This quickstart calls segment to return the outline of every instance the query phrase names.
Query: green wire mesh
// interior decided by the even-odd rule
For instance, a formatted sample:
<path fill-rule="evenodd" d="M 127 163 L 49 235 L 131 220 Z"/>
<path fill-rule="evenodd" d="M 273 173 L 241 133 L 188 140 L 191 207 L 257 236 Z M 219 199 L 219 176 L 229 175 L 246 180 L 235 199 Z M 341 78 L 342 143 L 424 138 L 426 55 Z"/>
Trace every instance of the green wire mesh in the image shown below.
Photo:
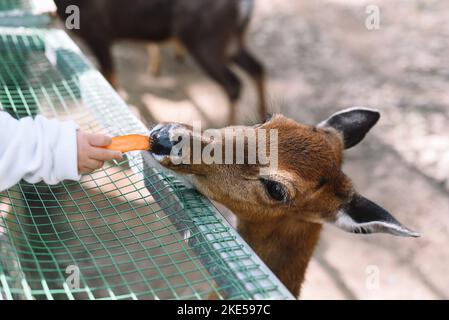
<path fill-rule="evenodd" d="M 47 25 L 52 21 L 48 14 L 56 10 L 53 0 L 0 0 L 0 26 L 15 26 L 19 27 L 23 26 L 34 27 L 39 27 Z"/>
<path fill-rule="evenodd" d="M 32 1 L 28 0 L 2 0 L 0 3 L 0 11 L 4 11 L 21 10 L 28 10 L 28 11 L 32 9 Z"/>
<path fill-rule="evenodd" d="M 230 299 L 291 299 L 291 295 L 222 217 L 209 201 L 159 169 L 148 153 L 131 153 L 122 163 L 110 162 L 103 169 L 82 178 L 81 182 L 67 182 L 54 186 L 39 184 L 33 185 L 23 182 L 0 194 L 0 299 L 205 299 L 209 298 Z M 97 71 L 93 68 L 63 31 L 48 30 L 0 28 L 0 108 L 17 118 L 39 114 L 58 119 L 73 119 L 85 130 L 116 135 L 135 133 L 147 134 L 147 130 L 130 112 L 125 104 Z"/>

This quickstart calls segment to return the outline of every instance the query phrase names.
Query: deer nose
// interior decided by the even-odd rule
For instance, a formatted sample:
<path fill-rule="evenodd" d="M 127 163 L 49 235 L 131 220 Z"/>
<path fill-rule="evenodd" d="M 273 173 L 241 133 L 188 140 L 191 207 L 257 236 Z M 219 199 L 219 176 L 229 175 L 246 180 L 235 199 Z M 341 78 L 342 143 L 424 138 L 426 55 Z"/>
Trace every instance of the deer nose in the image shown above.
<path fill-rule="evenodd" d="M 170 155 L 172 149 L 174 145 L 170 138 L 170 131 L 176 126 L 172 124 L 159 124 L 150 130 L 151 146 L 151 152 L 156 155 L 165 156 Z"/>

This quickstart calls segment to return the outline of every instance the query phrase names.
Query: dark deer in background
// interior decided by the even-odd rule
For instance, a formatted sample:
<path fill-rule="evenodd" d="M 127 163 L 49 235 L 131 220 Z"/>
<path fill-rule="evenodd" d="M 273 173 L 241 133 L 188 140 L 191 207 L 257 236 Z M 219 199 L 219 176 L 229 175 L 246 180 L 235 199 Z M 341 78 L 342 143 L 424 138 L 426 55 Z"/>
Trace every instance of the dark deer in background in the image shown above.
<path fill-rule="evenodd" d="M 224 89 L 230 101 L 231 106 L 229 122 L 234 124 L 236 119 L 235 104 L 241 95 L 241 81 L 229 67 L 234 64 L 240 67 L 248 73 L 254 81 L 257 87 L 259 100 L 259 114 L 262 119 L 266 113 L 264 78 L 264 67 L 248 51 L 245 45 L 244 34 L 252 13 L 253 0 L 135 0 L 131 1 L 117 0 L 55 0 L 58 14 L 64 21 L 69 15 L 65 9 L 70 5 L 77 5 L 80 11 L 80 28 L 73 31 L 87 43 L 97 58 L 103 73 L 112 85 L 117 86 L 113 60 L 111 54 L 111 48 L 113 43 L 118 40 L 125 39 L 143 40 L 158 43 L 174 40 L 184 47 L 206 73 Z"/>

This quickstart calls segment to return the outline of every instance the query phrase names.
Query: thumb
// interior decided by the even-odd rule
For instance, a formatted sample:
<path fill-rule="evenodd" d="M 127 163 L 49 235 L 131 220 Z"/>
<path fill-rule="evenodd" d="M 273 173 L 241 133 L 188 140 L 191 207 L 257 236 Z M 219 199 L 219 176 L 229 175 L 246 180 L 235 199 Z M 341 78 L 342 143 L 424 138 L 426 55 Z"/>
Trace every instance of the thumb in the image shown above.
<path fill-rule="evenodd" d="M 105 147 L 111 144 L 112 142 L 112 138 L 106 135 L 100 134 L 91 134 L 88 140 L 91 145 L 97 147 Z"/>

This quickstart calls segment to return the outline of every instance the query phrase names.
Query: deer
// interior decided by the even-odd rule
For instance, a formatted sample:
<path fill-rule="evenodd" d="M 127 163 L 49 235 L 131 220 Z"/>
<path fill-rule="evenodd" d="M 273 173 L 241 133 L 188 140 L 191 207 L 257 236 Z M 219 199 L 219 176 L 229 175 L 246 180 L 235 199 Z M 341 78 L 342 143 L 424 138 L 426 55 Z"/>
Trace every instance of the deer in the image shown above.
<path fill-rule="evenodd" d="M 201 131 L 195 134 L 191 126 L 177 123 L 164 123 L 157 125 L 150 130 L 152 145 L 151 154 L 162 167 L 188 182 L 203 195 L 229 208 L 237 217 L 237 230 L 245 240 L 295 297 L 299 297 L 306 270 L 320 236 L 323 224 L 331 224 L 348 232 L 359 234 L 386 233 L 406 237 L 419 237 L 418 233 L 409 229 L 398 221 L 385 209 L 364 197 L 355 190 L 350 178 L 343 173 L 342 168 L 344 150 L 351 148 L 360 143 L 368 132 L 379 121 L 380 113 L 373 109 L 356 107 L 337 112 L 317 125 L 301 124 L 280 114 L 273 115 L 263 123 L 253 126 L 235 126 L 216 130 L 224 136 L 224 130 L 259 135 L 262 130 L 276 130 L 278 136 L 277 147 L 278 159 L 277 167 L 261 173 L 262 166 L 258 163 L 228 164 L 196 162 L 180 162 L 175 158 L 181 153 L 176 148 L 182 135 L 202 146 L 202 150 L 210 145 L 223 152 L 226 140 L 214 135 L 213 140 Z M 245 150 L 249 150 L 248 139 L 245 139 Z M 192 159 L 192 153 L 186 152 L 185 156 Z M 235 141 L 240 133 L 230 137 Z"/>
<path fill-rule="evenodd" d="M 160 77 L 162 68 L 162 63 L 161 46 L 156 43 L 150 43 L 147 47 L 147 51 L 149 59 L 148 70 L 154 77 Z M 186 59 L 186 54 L 185 50 L 179 42 L 173 41 L 171 44 L 175 59 L 179 63 L 184 63 Z"/>
<path fill-rule="evenodd" d="M 245 42 L 245 34 L 252 15 L 254 0 L 136 0 L 132 1 L 114 0 L 55 0 L 58 15 L 64 22 L 72 13 L 69 6 L 78 6 L 80 14 L 80 28 L 71 30 L 88 45 L 99 63 L 101 71 L 113 87 L 117 88 L 117 81 L 111 48 L 115 42 L 125 39 L 141 40 L 158 44 L 166 42 L 175 43 L 178 52 L 187 51 L 209 77 L 224 89 L 230 104 L 229 123 L 236 124 L 236 105 L 241 95 L 242 86 L 241 81 L 230 67 L 236 65 L 248 74 L 255 84 L 259 100 L 258 113 L 262 119 L 266 113 L 265 88 L 265 71 L 263 66 L 249 51 Z M 154 73 L 159 73 L 159 52 L 151 45 L 148 50 L 155 56 L 156 61 L 149 66 Z"/>

